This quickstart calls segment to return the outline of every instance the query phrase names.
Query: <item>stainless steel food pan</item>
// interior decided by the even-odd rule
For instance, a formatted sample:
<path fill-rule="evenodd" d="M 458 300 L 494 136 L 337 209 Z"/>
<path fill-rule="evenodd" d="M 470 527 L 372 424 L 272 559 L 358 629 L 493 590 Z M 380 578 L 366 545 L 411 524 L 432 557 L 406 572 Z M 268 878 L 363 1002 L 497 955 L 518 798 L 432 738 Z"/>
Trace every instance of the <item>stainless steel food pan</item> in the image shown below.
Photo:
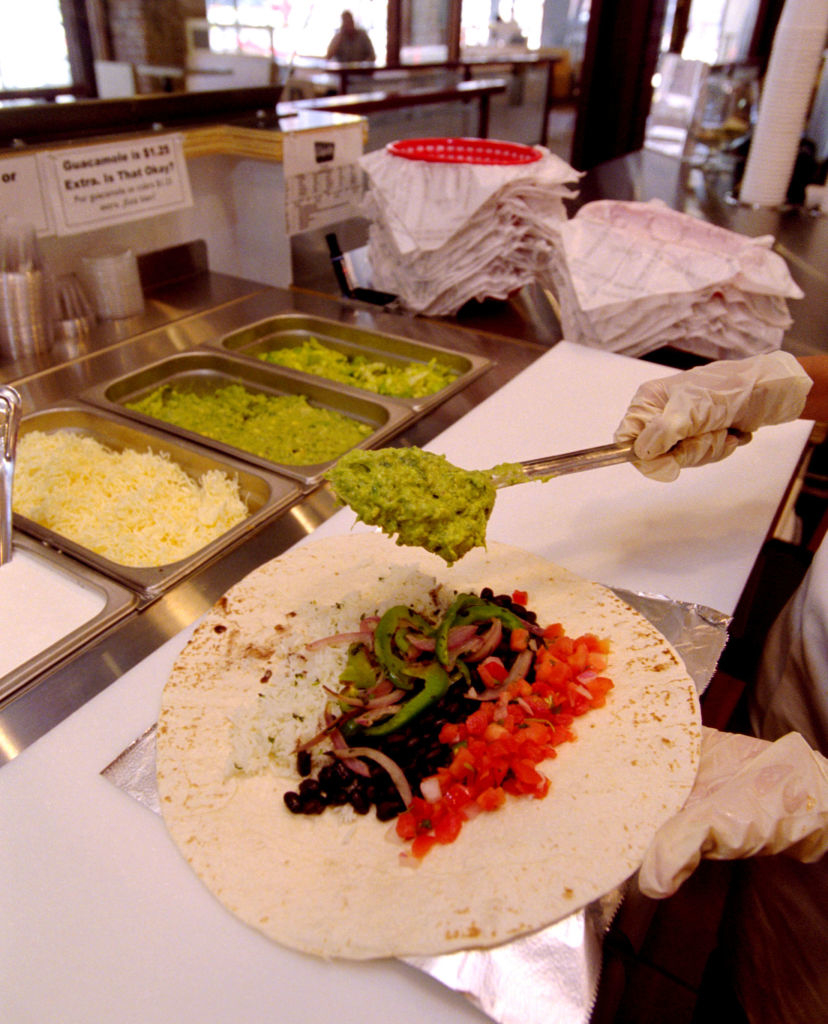
<path fill-rule="evenodd" d="M 142 452 L 148 449 L 167 456 L 196 480 L 209 470 L 218 470 L 239 480 L 240 493 L 249 510 L 249 516 L 217 538 L 186 558 L 156 567 L 133 567 L 117 563 L 15 512 L 14 521 L 19 529 L 75 556 L 86 564 L 140 592 L 146 599 L 152 599 L 218 554 L 231 547 L 257 526 L 300 498 L 302 491 L 297 482 L 252 467 L 246 463 L 114 414 L 75 403 L 61 406 L 48 408 L 22 418 L 20 436 L 35 430 L 50 432 L 68 430 L 86 435 L 116 450 L 134 449 Z"/>
<path fill-rule="evenodd" d="M 114 624 L 127 616 L 138 607 L 138 595 L 115 581 L 45 545 L 14 530 L 12 561 L 23 556 L 62 576 L 75 586 L 91 592 L 103 603 L 99 611 L 81 625 L 61 635 L 38 652 L 0 677 L 0 704 L 75 653 Z M 26 585 L 26 573 L 14 573 L 15 585 Z M 28 623 L 20 621 L 19 628 L 25 632 Z M 16 622 L 6 622 L 5 627 L 16 627 Z"/>
<path fill-rule="evenodd" d="M 313 405 L 342 413 L 369 426 L 371 431 L 358 447 L 374 447 L 397 432 L 414 417 L 414 412 L 402 403 L 310 377 L 296 372 L 209 349 L 193 350 L 157 361 L 140 369 L 91 388 L 79 397 L 109 411 L 117 412 L 222 452 L 292 477 L 308 486 L 318 483 L 336 459 L 308 465 L 292 465 L 273 461 L 202 435 L 163 422 L 127 408 L 125 404 L 137 400 L 165 384 L 208 394 L 230 384 L 240 384 L 251 392 L 273 395 L 304 395 Z"/>
<path fill-rule="evenodd" d="M 359 355 L 396 367 L 414 363 L 426 364 L 433 360 L 457 373 L 454 380 L 434 394 L 416 398 L 395 398 L 420 413 L 441 403 L 491 367 L 492 361 L 482 356 L 465 353 L 405 338 L 365 329 L 312 315 L 286 313 L 273 316 L 241 328 L 206 344 L 259 361 L 262 355 L 277 349 L 296 347 L 312 336 L 323 344 L 350 356 Z"/>

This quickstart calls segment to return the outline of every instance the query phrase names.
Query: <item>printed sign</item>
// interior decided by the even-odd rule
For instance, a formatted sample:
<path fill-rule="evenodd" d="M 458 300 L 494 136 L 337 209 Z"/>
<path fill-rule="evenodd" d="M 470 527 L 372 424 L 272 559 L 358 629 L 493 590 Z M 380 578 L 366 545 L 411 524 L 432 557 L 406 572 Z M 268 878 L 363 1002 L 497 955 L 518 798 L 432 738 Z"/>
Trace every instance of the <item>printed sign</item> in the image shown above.
<path fill-rule="evenodd" d="M 363 177 L 359 162 L 362 152 L 362 122 L 354 122 L 317 131 L 285 131 L 283 142 L 283 163 L 285 186 L 285 210 L 286 228 L 289 235 L 338 222 L 358 214 L 363 191 Z"/>
<path fill-rule="evenodd" d="M 50 198 L 57 235 L 65 235 L 140 219 L 192 206 L 192 195 L 180 136 L 170 134 L 38 154 L 43 179 Z"/>
<path fill-rule="evenodd" d="M 8 216 L 23 220 L 33 225 L 38 233 L 47 233 L 50 228 L 49 212 L 43 201 L 37 161 L 34 155 L 0 158 L 0 216 Z"/>

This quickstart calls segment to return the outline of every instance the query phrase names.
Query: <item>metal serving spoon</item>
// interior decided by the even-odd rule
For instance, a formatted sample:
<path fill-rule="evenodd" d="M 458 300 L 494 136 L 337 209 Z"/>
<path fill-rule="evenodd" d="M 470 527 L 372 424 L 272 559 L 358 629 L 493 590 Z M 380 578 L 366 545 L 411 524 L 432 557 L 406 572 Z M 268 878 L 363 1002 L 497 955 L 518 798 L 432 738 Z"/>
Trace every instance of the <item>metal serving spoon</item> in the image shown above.
<path fill-rule="evenodd" d="M 533 480 L 550 478 L 570 473 L 628 462 L 636 461 L 632 443 L 613 443 L 557 455 L 541 457 L 494 468 L 490 471 L 492 482 L 496 488 L 504 487 Z"/>
<path fill-rule="evenodd" d="M 0 387 L 0 407 L 5 407 L 5 419 L 0 437 L 0 566 L 11 560 L 12 555 L 13 482 L 16 445 L 20 419 L 21 398 L 15 389 L 5 385 Z"/>
<path fill-rule="evenodd" d="M 414 448 L 393 448 L 363 451 L 356 448 L 342 456 L 327 475 L 336 496 L 351 508 L 364 523 L 378 526 L 389 535 L 396 535 L 398 544 L 425 548 L 452 564 L 473 547 L 485 545 L 486 525 L 494 504 L 494 490 L 534 480 L 544 480 L 570 473 L 622 463 L 637 461 L 632 443 L 614 443 L 562 454 L 495 466 L 487 470 L 470 471 L 454 466 L 443 457 Z M 741 445 L 751 436 L 733 431 Z"/>

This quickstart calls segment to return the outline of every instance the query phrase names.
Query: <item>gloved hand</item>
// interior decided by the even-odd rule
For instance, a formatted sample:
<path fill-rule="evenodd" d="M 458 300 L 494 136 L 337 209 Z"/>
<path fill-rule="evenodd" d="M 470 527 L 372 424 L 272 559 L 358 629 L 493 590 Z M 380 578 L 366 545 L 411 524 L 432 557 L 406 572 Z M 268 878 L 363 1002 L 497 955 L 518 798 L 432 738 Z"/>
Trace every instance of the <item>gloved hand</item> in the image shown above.
<path fill-rule="evenodd" d="M 778 351 L 773 353 L 737 360 L 718 361 L 667 377 L 646 382 L 638 388 L 624 417 L 615 432 L 617 442 L 633 441 L 639 470 L 647 476 L 662 481 L 674 481 L 681 469 L 720 460 L 730 454 L 738 444 L 737 438 L 727 433 L 729 427 L 748 434 L 761 426 L 795 420 L 802 412 L 812 381 L 792 355 Z"/>
<path fill-rule="evenodd" d="M 828 759 L 812 749 L 800 734 L 791 732 L 774 742 L 703 728 L 700 765 L 695 784 L 683 809 L 660 828 L 645 855 L 639 874 L 639 887 L 644 894 L 655 899 L 672 895 L 697 867 L 702 857 L 724 860 L 783 852 L 805 862 L 817 861 L 828 849 Z"/>

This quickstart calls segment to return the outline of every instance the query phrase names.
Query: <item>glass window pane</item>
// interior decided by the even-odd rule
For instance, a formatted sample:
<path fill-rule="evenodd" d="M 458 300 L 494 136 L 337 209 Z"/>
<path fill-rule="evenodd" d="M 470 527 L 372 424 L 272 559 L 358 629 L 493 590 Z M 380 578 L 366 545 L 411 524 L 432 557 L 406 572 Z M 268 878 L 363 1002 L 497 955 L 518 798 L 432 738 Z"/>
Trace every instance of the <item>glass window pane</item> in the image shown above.
<path fill-rule="evenodd" d="M 254 55 L 271 56 L 272 52 L 271 34 L 269 28 L 260 28 L 241 25 L 238 31 L 239 47 L 242 53 Z"/>
<path fill-rule="evenodd" d="M 223 27 L 211 25 L 209 32 L 209 36 L 210 50 L 215 53 L 233 53 L 238 51 L 238 45 L 237 30 L 233 27 Z"/>
<path fill-rule="evenodd" d="M 0 86 L 4 89 L 29 89 L 48 86 L 64 86 L 72 84 L 66 41 L 59 0 L 29 0 L 24 4 L 0 3 Z"/>
<path fill-rule="evenodd" d="M 287 65 L 295 55 L 324 56 L 331 39 L 339 27 L 342 9 L 351 9 L 357 23 L 369 33 L 379 62 L 385 60 L 387 35 L 387 0 L 351 0 L 347 3 L 321 5 L 315 0 L 207 0 L 206 13 L 211 26 L 210 45 L 215 52 L 229 52 L 241 50 L 252 53 L 270 53 L 270 43 L 264 44 L 265 36 L 255 33 L 256 28 L 273 27 L 273 53 L 277 60 Z M 231 38 L 229 34 L 219 35 L 218 26 L 241 26 L 239 35 Z"/>
<path fill-rule="evenodd" d="M 236 8 L 234 0 L 208 0 L 206 7 L 207 20 L 214 25 L 234 25 L 237 19 Z"/>

